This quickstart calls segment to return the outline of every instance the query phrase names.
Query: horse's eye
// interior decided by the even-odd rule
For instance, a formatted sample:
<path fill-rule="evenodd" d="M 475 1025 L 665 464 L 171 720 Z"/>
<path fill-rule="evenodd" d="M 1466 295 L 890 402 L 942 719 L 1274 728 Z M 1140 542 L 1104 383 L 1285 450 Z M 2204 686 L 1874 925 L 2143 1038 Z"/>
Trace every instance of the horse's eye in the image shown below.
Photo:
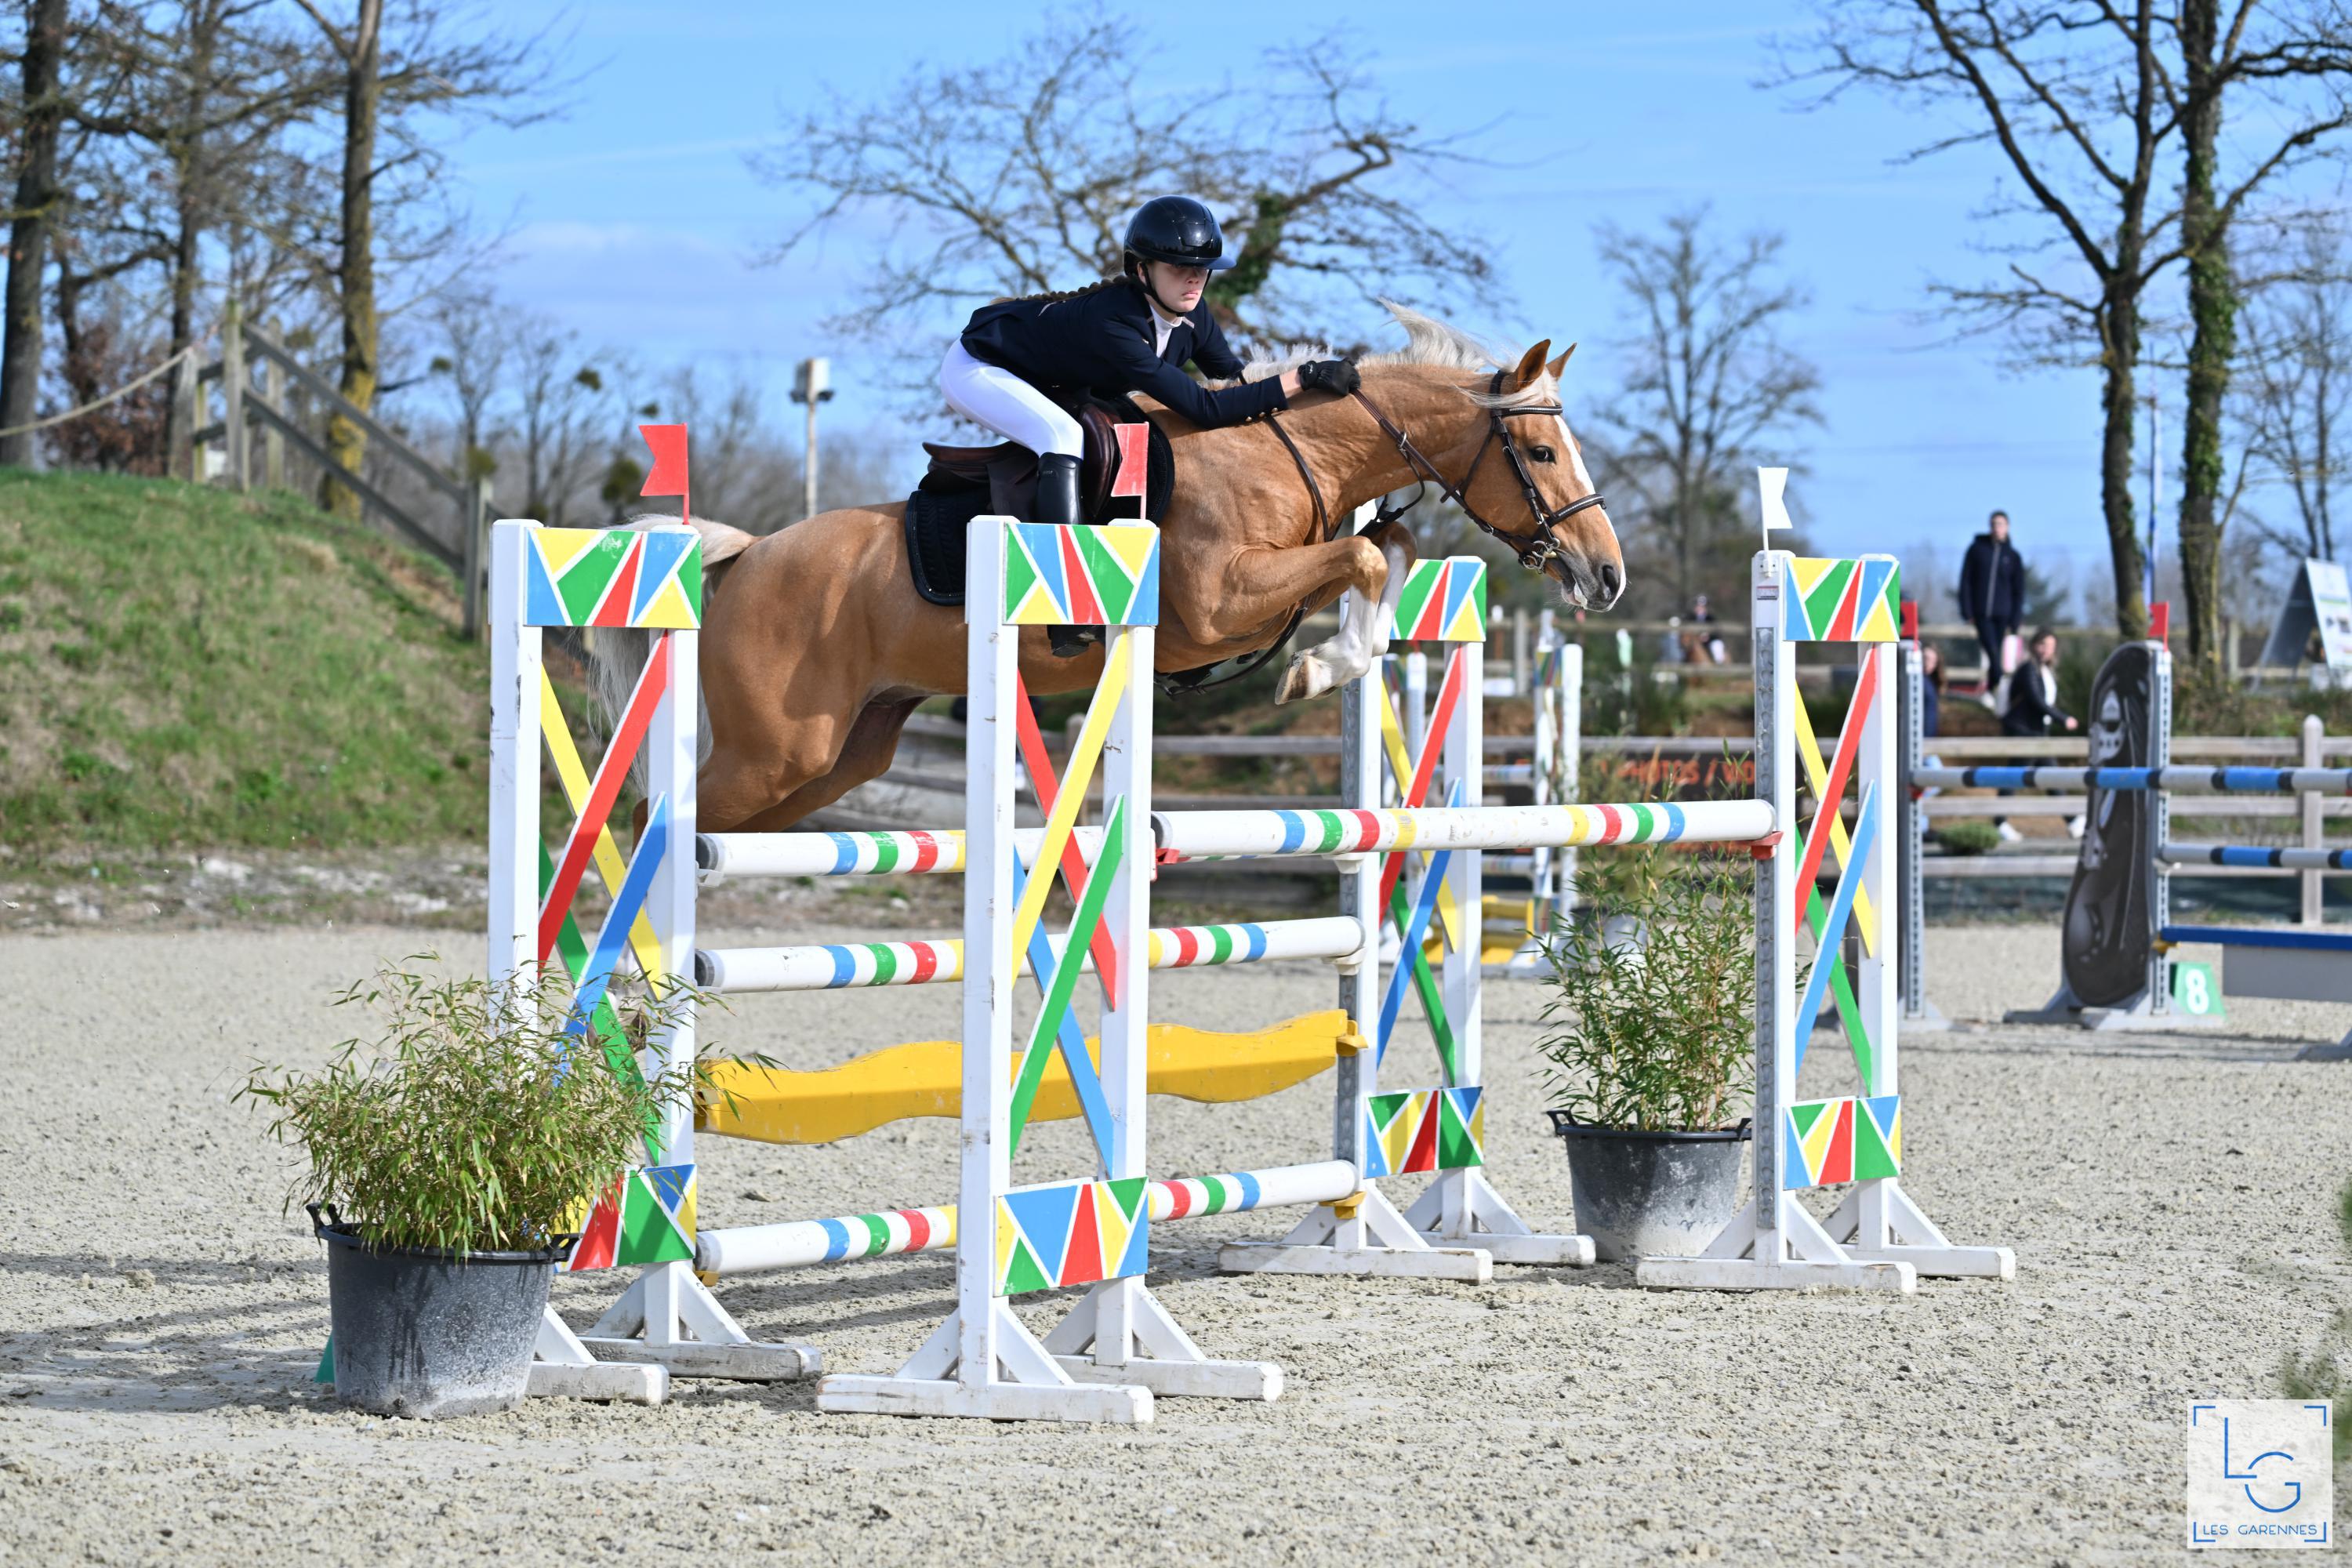
<path fill-rule="evenodd" d="M 1530 448 L 1530 455 L 1537 463 L 1550 464 L 1556 460 L 1556 453 L 1550 446 L 1538 445 Z"/>

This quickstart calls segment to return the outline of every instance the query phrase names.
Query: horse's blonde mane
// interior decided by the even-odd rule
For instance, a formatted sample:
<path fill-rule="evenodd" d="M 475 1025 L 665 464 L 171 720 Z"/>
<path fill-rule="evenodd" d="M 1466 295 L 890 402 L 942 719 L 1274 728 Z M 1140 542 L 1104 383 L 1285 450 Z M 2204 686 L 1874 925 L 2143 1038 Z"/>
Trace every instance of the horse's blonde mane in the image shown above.
<path fill-rule="evenodd" d="M 1464 330 L 1387 300 L 1379 301 L 1406 333 L 1407 342 L 1402 350 L 1365 356 L 1358 362 L 1364 368 L 1390 365 L 1432 367 L 1475 373 L 1517 365 L 1525 351 L 1488 342 Z M 1311 360 L 1335 357 L 1329 345 L 1317 342 L 1255 349 L 1241 377 L 1246 383 L 1281 375 Z M 1482 406 L 1507 407 L 1559 402 L 1559 388 L 1547 374 L 1523 388 L 1498 394 L 1464 389 L 1465 395 Z"/>

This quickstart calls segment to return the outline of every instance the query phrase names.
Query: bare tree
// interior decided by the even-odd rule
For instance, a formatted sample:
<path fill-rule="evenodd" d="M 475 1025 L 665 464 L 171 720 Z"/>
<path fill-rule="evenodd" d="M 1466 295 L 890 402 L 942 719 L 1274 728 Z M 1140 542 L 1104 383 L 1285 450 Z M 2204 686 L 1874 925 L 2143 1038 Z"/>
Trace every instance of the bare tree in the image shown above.
<path fill-rule="evenodd" d="M 583 485 L 593 439 L 588 432 L 609 423 L 603 406 L 606 384 L 604 372 L 580 351 L 577 337 L 541 317 L 520 321 L 513 350 L 518 369 L 517 405 L 524 468 L 525 514 L 562 528 L 575 491 Z"/>
<path fill-rule="evenodd" d="M 103 279 L 111 261 L 159 254 L 169 276 L 172 350 L 193 343 L 207 243 L 225 242 L 232 229 L 265 220 L 290 161 L 284 141 L 290 130 L 323 107 L 326 93 L 297 36 L 283 26 L 268 0 L 177 0 L 161 5 L 107 4 L 87 47 L 131 85 L 113 104 L 77 106 L 75 123 L 110 143 L 107 167 L 92 182 L 79 226 L 94 278 Z"/>
<path fill-rule="evenodd" d="M 2162 243 L 2172 219 L 2156 208 L 2158 155 L 2175 123 L 2158 56 L 2162 43 L 2154 0 L 1906 0 L 1893 5 L 1823 0 L 1823 25 L 1811 43 L 1819 62 L 1799 75 L 1831 80 L 1825 102 L 1854 84 L 1874 88 L 1927 109 L 1958 110 L 1977 126 L 1932 138 L 1903 155 L 1909 162 L 1959 147 L 1994 147 L 2024 195 L 2000 188 L 1980 216 L 1991 226 L 2025 214 L 2045 220 L 2054 233 L 2011 251 L 2002 279 L 1933 287 L 1947 307 L 1973 326 L 2007 334 L 2015 359 L 2032 365 L 2096 366 L 2104 417 L 2099 464 L 2118 628 L 2126 638 L 2144 636 L 2147 616 L 2134 503 L 2132 457 L 2146 289 L 2179 251 Z"/>
<path fill-rule="evenodd" d="M 468 480 L 491 475 L 498 466 L 490 421 L 490 405 L 505 392 L 505 374 L 514 342 L 502 320 L 499 303 L 487 290 L 450 289 L 433 300 L 427 312 L 428 324 L 439 347 L 429 363 L 427 374 L 446 379 L 457 411 L 456 470 L 458 478 Z"/>
<path fill-rule="evenodd" d="M 378 296 L 378 197 L 394 212 L 432 203 L 446 165 L 446 150 L 435 138 L 455 122 L 485 121 L 514 127 L 557 112 L 548 100 L 564 85 L 549 81 L 551 49 L 547 33 L 515 37 L 484 29 L 478 14 L 455 0 L 351 0 L 332 16 L 336 0 L 294 0 L 311 19 L 331 49 L 342 99 L 337 230 L 326 271 L 337 306 L 341 335 L 340 393 L 362 411 L 373 404 L 381 373 L 383 307 Z M 338 416 L 328 420 L 327 447 L 338 464 L 356 473 L 364 461 L 365 435 L 356 423 Z M 355 516 L 360 499 L 328 475 L 321 479 L 321 504 Z"/>
<path fill-rule="evenodd" d="M 2177 27 L 2182 66 L 2179 106 L 2184 146 L 2181 223 L 2192 333 L 2189 355 L 2179 530 L 2191 668 L 2210 679 L 2221 676 L 2222 563 L 2223 405 L 2237 343 L 2235 325 L 2240 301 L 2229 241 L 2253 195 L 2352 122 L 2352 46 L 2340 0 L 2276 5 L 2270 16 L 2253 0 L 2235 0 L 2225 28 L 2223 0 L 2180 0 Z M 2246 99 L 2258 125 L 2246 162 L 2224 173 L 2229 148 L 2221 136 L 2225 99 Z"/>
<path fill-rule="evenodd" d="M 1803 289 L 1778 275 L 1782 237 L 1767 232 L 1720 241 L 1707 232 L 1706 208 L 1670 216 L 1658 236 L 1635 235 L 1608 225 L 1599 230 L 1600 256 L 1625 298 L 1638 330 L 1620 345 L 1630 362 L 1622 387 L 1601 421 L 1606 486 L 1637 499 L 1631 511 L 1640 546 L 1661 554 L 1679 607 L 1696 592 L 1736 584 L 1748 533 L 1741 505 L 1758 464 L 1786 464 L 1787 444 L 1822 418 L 1813 399 L 1821 382 L 1815 367 L 1782 340 L 1787 317 L 1806 303 Z"/>
<path fill-rule="evenodd" d="M 1859 84 L 1927 109 L 1958 111 L 1970 127 L 1927 139 L 1903 155 L 1907 163 L 1960 147 L 1992 149 L 2015 184 L 2000 185 L 1981 215 L 1991 225 L 2023 216 L 2039 222 L 2040 237 L 2013 247 L 1987 247 L 2007 257 L 2003 276 L 1977 283 L 1937 283 L 1935 294 L 1969 326 L 2003 333 L 2019 363 L 2097 368 L 2103 419 L 2099 468 L 2118 630 L 2134 638 L 2146 632 L 2145 562 L 2135 515 L 2133 448 L 2149 287 L 2164 270 L 2186 258 L 2200 340 L 2193 344 L 2182 547 L 2200 658 L 2212 658 L 2211 580 L 2220 560 L 2210 503 L 2219 479 L 2211 437 L 2231 347 L 2225 321 L 2227 233 L 2259 189 L 2343 122 L 2331 107 L 2315 116 L 2280 101 L 2233 175 L 2220 172 L 2221 101 L 2233 87 L 2328 75 L 2342 26 L 2340 0 L 2317 0 L 2266 19 L 2260 0 L 2234 0 L 2225 26 L 2218 0 L 1817 0 L 1823 20 L 1790 79 L 1827 79 L 1826 101 Z M 2176 137 L 2183 143 L 2183 191 L 2176 205 L 2159 177 L 2160 162 Z"/>
<path fill-rule="evenodd" d="M 2223 502 L 2221 525 L 2242 517 L 2247 529 L 2288 556 L 2335 559 L 2336 552 L 2334 489 L 2338 477 L 2352 477 L 2352 280 L 2333 228 L 2315 226 L 2303 230 L 2290 279 L 2254 294 L 2239 320 L 2240 340 L 2230 405 L 2242 447 L 2236 481 Z M 2281 495 L 2284 505 L 2273 508 L 2263 498 Z"/>
<path fill-rule="evenodd" d="M 37 404 L 42 367 L 42 298 L 51 228 L 58 202 L 58 153 L 65 110 L 61 81 L 67 24 L 66 0 L 34 0 L 27 9 L 22 59 L 21 123 L 5 302 L 5 329 L 0 329 L 0 427 L 14 428 L 32 422 Z M 0 437 L 0 463 L 29 466 L 35 446 L 30 433 Z"/>
<path fill-rule="evenodd" d="M 1240 265 L 1213 280 L 1209 300 L 1231 330 L 1258 342 L 1301 335 L 1337 293 L 1391 297 L 1434 306 L 1497 303 L 1503 291 L 1482 237 L 1426 216 L 1419 202 L 1431 174 L 1458 157 L 1455 137 L 1432 134 L 1391 113 L 1336 39 L 1275 53 L 1258 84 L 1155 94 L 1142 89 L 1150 44 L 1130 23 L 1098 11 L 1055 19 L 999 60 L 969 68 L 918 70 L 870 104 L 835 97 L 751 162 L 764 179 L 807 194 L 814 207 L 771 252 L 776 261 L 810 249 L 842 219 L 882 226 L 891 238 L 868 262 L 855 306 L 828 325 L 901 353 L 909 385 L 962 313 L 994 296 L 1070 287 L 1117 273 L 1127 217 L 1151 195 L 1191 193 L 1218 211 Z"/>

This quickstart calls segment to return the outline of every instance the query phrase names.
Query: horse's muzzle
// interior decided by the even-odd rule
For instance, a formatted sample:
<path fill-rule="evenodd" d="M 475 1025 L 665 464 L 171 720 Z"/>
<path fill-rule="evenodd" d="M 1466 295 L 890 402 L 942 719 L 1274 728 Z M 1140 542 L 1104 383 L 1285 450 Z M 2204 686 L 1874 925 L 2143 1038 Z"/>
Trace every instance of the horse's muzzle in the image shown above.
<path fill-rule="evenodd" d="M 1613 606 L 1623 592 L 1626 580 L 1621 564 L 1613 561 L 1593 563 L 1583 551 L 1571 549 L 1558 552 L 1551 561 L 1552 573 L 1570 605 L 1580 609 L 1606 610 Z"/>

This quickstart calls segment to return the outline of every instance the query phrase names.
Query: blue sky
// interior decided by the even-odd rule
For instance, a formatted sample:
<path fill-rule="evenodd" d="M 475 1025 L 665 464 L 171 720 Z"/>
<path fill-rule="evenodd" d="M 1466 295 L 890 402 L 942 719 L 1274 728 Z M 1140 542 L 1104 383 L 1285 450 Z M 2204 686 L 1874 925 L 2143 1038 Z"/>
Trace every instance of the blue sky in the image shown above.
<path fill-rule="evenodd" d="M 1998 235 L 1975 217 L 1995 174 L 1989 155 L 1969 151 L 1904 167 L 1889 160 L 1923 133 L 1921 118 L 1867 96 L 1807 112 L 1794 92 L 1755 85 L 1770 71 L 1768 37 L 1805 26 L 1805 9 L 1784 0 L 1528 6 L 1454 13 L 1380 0 L 1279 7 L 1208 1 L 1136 16 L 1170 88 L 1252 76 L 1263 49 L 1346 23 L 1399 111 L 1435 130 L 1504 119 L 1489 166 L 1463 171 L 1431 207 L 1495 236 L 1517 312 L 1462 324 L 1504 338 L 1581 340 L 1569 390 L 1571 419 L 1617 379 L 1611 341 L 1627 330 L 1594 257 L 1594 224 L 1646 228 L 1666 213 L 1706 201 L 1726 227 L 1783 230 L 1787 268 L 1814 296 L 1789 335 L 1822 369 L 1827 424 L 1788 454 L 1814 470 L 1796 486 L 1819 544 L 1842 551 L 1942 543 L 1948 560 L 1995 504 L 2009 508 L 2032 561 L 2087 581 L 2106 572 L 2095 478 L 2097 384 L 2089 371 L 2003 374 L 1994 346 L 1924 316 L 1929 278 L 1979 279 L 1996 265 L 1969 245 Z M 900 0 L 889 5 L 574 6 L 576 64 L 595 67 L 563 121 L 472 136 L 455 162 L 479 213 L 518 224 L 500 274 L 509 295 L 651 363 L 745 363 L 782 390 L 795 358 L 827 352 L 845 391 L 828 416 L 865 425 L 884 412 L 860 387 L 856 353 L 822 336 L 819 321 L 843 304 L 856 247 L 839 242 L 782 268 L 760 266 L 759 254 L 796 216 L 793 195 L 761 184 L 744 159 L 823 90 L 867 100 L 915 65 L 989 58 L 1045 13 Z"/>

